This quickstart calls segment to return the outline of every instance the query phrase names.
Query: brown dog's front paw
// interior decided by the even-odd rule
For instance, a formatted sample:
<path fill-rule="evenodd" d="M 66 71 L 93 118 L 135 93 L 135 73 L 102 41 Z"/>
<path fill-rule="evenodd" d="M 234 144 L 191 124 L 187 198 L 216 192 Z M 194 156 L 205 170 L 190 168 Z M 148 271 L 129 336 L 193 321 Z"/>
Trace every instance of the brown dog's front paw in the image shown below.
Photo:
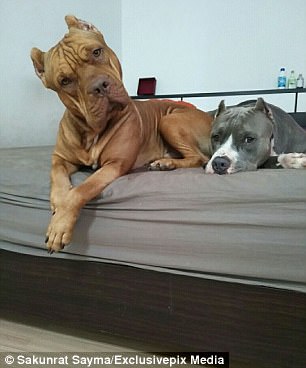
<path fill-rule="evenodd" d="M 154 171 L 165 171 L 172 170 L 176 169 L 176 166 L 172 159 L 161 159 L 153 162 L 149 164 L 149 170 Z"/>
<path fill-rule="evenodd" d="M 49 241 L 49 236 L 46 236 L 45 245 L 46 243 L 48 253 L 51 254 L 55 253 L 53 252 L 58 252 L 62 250 L 67 245 L 61 242 L 53 241 Z"/>
<path fill-rule="evenodd" d="M 73 228 L 76 220 L 76 218 L 68 215 L 64 215 L 60 213 L 56 213 L 52 218 L 47 232 L 45 242 L 49 253 L 58 252 L 71 242 Z"/>

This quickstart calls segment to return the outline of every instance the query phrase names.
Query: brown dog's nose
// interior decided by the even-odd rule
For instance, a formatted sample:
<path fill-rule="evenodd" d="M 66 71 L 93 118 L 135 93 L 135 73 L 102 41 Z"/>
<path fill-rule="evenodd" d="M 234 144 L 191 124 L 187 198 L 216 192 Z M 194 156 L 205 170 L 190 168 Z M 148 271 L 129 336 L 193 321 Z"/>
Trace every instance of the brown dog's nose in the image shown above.
<path fill-rule="evenodd" d="M 110 87 L 110 82 L 108 78 L 106 77 L 100 77 L 94 81 L 89 89 L 89 93 L 98 96 L 102 96 L 106 95 L 109 91 Z"/>

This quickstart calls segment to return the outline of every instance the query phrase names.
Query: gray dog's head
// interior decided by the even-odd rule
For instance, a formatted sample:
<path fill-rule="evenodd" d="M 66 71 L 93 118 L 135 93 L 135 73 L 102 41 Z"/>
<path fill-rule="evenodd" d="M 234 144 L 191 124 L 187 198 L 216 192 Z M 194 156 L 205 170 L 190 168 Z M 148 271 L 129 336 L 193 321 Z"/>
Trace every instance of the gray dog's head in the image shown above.
<path fill-rule="evenodd" d="M 248 171 L 255 170 L 267 160 L 271 153 L 271 143 L 273 136 L 273 118 L 271 110 L 267 105 L 262 98 L 259 98 L 255 105 L 241 106 L 227 108 L 222 100 L 215 114 L 211 135 L 211 146 L 213 154 L 205 169 L 206 173 L 229 174 L 241 171 Z"/>

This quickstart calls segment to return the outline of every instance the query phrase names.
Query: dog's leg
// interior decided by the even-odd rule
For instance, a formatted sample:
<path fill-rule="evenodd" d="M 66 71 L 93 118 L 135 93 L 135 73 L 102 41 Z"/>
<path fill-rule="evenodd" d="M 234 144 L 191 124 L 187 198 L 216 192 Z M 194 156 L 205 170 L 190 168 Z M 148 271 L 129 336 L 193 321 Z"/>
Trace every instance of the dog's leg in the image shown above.
<path fill-rule="evenodd" d="M 180 112 L 168 115 L 162 118 L 160 124 L 160 130 L 161 134 L 168 144 L 181 154 L 183 158 L 162 158 L 155 161 L 150 164 L 149 169 L 154 170 L 172 170 L 178 168 L 182 168 L 201 167 L 209 161 L 209 152 L 210 128 L 212 119 L 209 115 L 198 110 L 191 109 L 187 112 Z"/>
<path fill-rule="evenodd" d="M 104 149 L 100 164 L 100 168 L 86 179 L 84 182 L 77 186 L 69 189 L 68 193 L 62 198 L 60 203 L 56 203 L 56 211 L 52 218 L 46 234 L 47 238 L 47 247 L 50 252 L 59 251 L 71 241 L 73 229 L 82 207 L 92 199 L 101 193 L 105 187 L 119 177 L 127 173 L 133 166 L 136 160 L 140 145 L 140 139 L 137 128 L 137 124 L 127 124 L 123 129 L 114 136 L 110 144 Z M 61 180 L 66 189 L 68 184 L 67 178 L 62 177 Z"/>
<path fill-rule="evenodd" d="M 60 157 L 53 153 L 52 158 L 51 181 L 51 185 L 50 202 L 52 213 L 56 212 L 57 208 L 63 201 L 71 188 L 70 175 L 77 171 L 78 167 L 66 161 Z"/>
<path fill-rule="evenodd" d="M 46 241 L 49 252 L 59 251 L 71 241 L 73 229 L 79 215 L 81 208 L 88 202 L 102 192 L 105 187 L 117 178 L 126 172 L 124 166 L 119 162 L 102 167 L 90 176 L 80 185 L 70 189 L 66 195 L 61 198 L 61 202 L 56 205 L 56 210 L 49 225 L 46 236 Z"/>
<path fill-rule="evenodd" d="M 52 157 L 51 180 L 50 205 L 53 218 L 57 212 L 61 211 L 61 208 L 64 204 L 72 187 L 70 179 L 71 174 L 77 171 L 77 166 L 70 163 L 59 156 L 53 153 Z M 48 230 L 46 234 L 46 238 L 45 243 L 47 244 L 48 250 L 51 253 L 56 250 L 58 246 L 52 247 L 54 240 L 50 231 Z"/>

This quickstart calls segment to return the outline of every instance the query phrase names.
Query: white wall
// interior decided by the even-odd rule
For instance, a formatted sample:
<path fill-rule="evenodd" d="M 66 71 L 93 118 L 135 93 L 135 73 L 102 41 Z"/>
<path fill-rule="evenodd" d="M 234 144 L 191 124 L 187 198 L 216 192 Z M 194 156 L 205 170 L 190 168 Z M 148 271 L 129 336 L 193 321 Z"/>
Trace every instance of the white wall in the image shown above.
<path fill-rule="evenodd" d="M 105 33 L 105 39 L 121 57 L 121 0 L 54 0 L 50 1 L 34 0 L 0 0 L 0 19 L 1 23 L 0 40 L 1 49 L 0 70 L 0 147 L 54 144 L 59 121 L 62 115 L 64 108 L 53 91 L 45 89 L 35 74 L 30 57 L 30 51 L 33 46 L 46 51 L 60 40 L 68 29 L 63 17 L 69 13 L 91 22 Z"/>
<path fill-rule="evenodd" d="M 136 94 L 138 78 L 154 76 L 157 78 L 157 94 L 260 89 L 276 88 L 276 80 L 279 68 L 283 66 L 306 74 L 306 0 L 188 0 L 156 0 L 152 1 L 134 0 L 122 0 L 122 51 L 125 83 L 130 94 Z M 293 109 L 293 97 L 283 96 L 273 97 L 269 95 L 268 100 L 275 103 L 279 102 L 284 106 L 289 100 L 288 108 Z M 213 108 L 219 99 L 204 101 L 203 107 Z M 239 99 L 225 98 L 231 103 Z M 306 98 L 301 108 L 306 109 Z"/>
<path fill-rule="evenodd" d="M 139 77 L 155 76 L 157 80 L 157 94 L 188 92 L 201 92 L 250 89 L 274 88 L 279 67 L 284 66 L 306 75 L 306 0 L 298 0 L 120 0 L 0 0 L 0 19 L 1 23 L 0 42 L 1 47 L 0 70 L 0 147 L 54 144 L 58 123 L 64 109 L 54 92 L 46 90 L 36 76 L 29 56 L 32 46 L 47 50 L 61 39 L 66 30 L 64 19 L 65 14 L 73 14 L 93 23 L 102 30 L 107 41 L 121 59 L 126 87 L 131 95 L 135 95 Z M 289 110 L 293 108 L 293 96 L 267 96 L 267 100 Z M 214 109 L 221 98 L 213 99 L 200 99 L 195 102 L 205 110 Z M 306 93 L 300 100 L 299 108 L 306 112 Z M 228 105 L 242 99 L 238 98 L 225 98 Z"/>

